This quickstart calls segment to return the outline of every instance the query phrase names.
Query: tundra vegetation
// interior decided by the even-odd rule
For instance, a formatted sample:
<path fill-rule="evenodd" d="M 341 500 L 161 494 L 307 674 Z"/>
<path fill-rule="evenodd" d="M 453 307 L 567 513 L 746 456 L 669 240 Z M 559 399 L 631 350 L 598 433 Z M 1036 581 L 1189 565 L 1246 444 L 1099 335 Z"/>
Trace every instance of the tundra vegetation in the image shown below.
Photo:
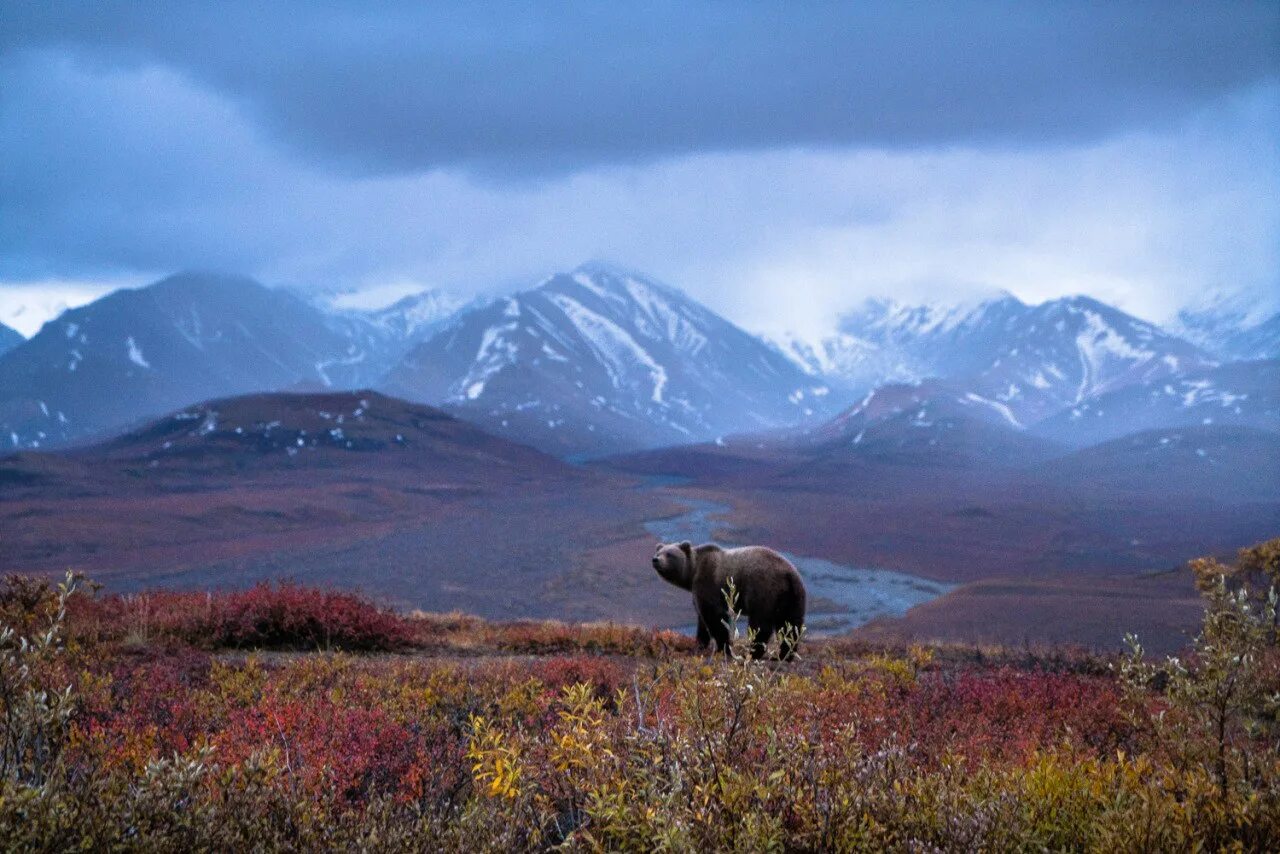
<path fill-rule="evenodd" d="M 1134 640 L 1126 654 L 952 646 L 877 647 L 849 640 L 808 641 L 799 662 L 755 661 L 749 655 L 699 656 L 690 638 L 618 625 L 496 624 L 458 615 L 401 615 L 354 595 L 285 585 L 218 594 L 160 592 L 125 597 L 104 595 L 74 576 L 59 584 L 12 576 L 0 591 L 0 846 L 5 850 L 549 850 L 1076 850 L 1109 851 L 1272 850 L 1280 836 L 1280 670 L 1275 595 L 1277 541 L 1244 551 L 1233 567 L 1205 559 L 1193 565 L 1207 604 L 1202 630 L 1183 657 L 1152 661 Z"/>

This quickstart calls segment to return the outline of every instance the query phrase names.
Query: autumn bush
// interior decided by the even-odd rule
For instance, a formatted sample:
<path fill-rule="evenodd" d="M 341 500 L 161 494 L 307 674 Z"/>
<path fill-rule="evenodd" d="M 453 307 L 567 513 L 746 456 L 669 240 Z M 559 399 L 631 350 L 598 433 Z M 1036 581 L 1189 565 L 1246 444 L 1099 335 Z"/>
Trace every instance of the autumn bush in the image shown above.
<path fill-rule="evenodd" d="M 412 628 L 404 617 L 379 607 L 353 593 L 315 589 L 284 583 L 276 585 L 261 583 L 249 589 L 219 594 L 180 592 L 143 593 L 119 599 L 135 637 L 145 642 L 152 634 L 208 648 L 335 649 L 358 650 L 386 650 L 406 647 L 412 640 Z"/>
<path fill-rule="evenodd" d="M 209 596 L 157 594 L 140 613 L 137 602 L 83 595 L 72 578 L 64 586 L 20 584 L 0 599 L 0 716 L 5 754 L 0 784 L 0 848 L 7 850 L 602 850 L 880 851 L 1069 850 L 1118 851 L 1273 850 L 1280 833 L 1279 675 L 1272 599 L 1223 582 L 1207 589 L 1205 626 L 1194 647 L 1178 659 L 1152 660 L 1135 648 L 1109 665 L 1054 666 L 986 652 L 979 659 L 932 647 L 891 649 L 809 643 L 797 664 L 696 654 L 662 634 L 616 626 L 498 625 L 457 615 L 405 617 L 373 609 L 398 623 L 315 612 L 326 602 L 346 613 L 353 604 L 316 591 L 284 587 Z M 354 651 L 387 645 L 339 644 L 376 635 L 416 654 L 370 655 Z M 304 643 L 320 650 L 298 656 L 248 650 Z M 244 623 L 217 616 L 234 603 L 256 607 Z"/>

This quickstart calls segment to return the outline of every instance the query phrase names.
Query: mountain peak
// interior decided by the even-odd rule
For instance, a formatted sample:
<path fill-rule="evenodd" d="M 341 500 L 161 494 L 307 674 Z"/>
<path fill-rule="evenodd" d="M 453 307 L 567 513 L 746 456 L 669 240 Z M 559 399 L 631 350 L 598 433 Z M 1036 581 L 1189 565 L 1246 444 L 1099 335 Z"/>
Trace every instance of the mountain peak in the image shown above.
<path fill-rule="evenodd" d="M 48 324 L 28 342 L 0 358 L 0 434 L 12 448 L 48 446 L 100 434 L 195 400 L 304 385 L 346 384 L 350 365 L 364 357 L 352 351 L 352 341 L 332 326 L 326 316 L 289 292 L 270 289 L 247 277 L 221 273 L 181 272 L 139 289 L 120 289 L 90 304 L 70 310 Z"/>
<path fill-rule="evenodd" d="M 569 275 L 582 274 L 589 276 L 601 276 L 617 278 L 625 278 L 629 277 L 649 281 L 650 277 L 638 270 L 618 263 L 603 259 L 590 259 L 580 264 L 569 272 Z"/>
<path fill-rule="evenodd" d="M 779 353 L 678 290 L 613 265 L 591 262 L 484 308 L 460 315 L 445 331 L 410 353 L 389 378 L 393 388 L 418 400 L 445 401 L 496 432 L 568 455 L 603 453 L 713 438 L 728 433 L 789 426 L 826 410 L 826 391 Z"/>
<path fill-rule="evenodd" d="M 655 297 L 694 304 L 692 299 L 678 288 L 660 282 L 644 273 L 605 261 L 589 261 L 566 273 L 555 274 L 542 282 L 535 290 L 569 293 L 577 288 L 582 288 L 601 298 L 619 300 L 626 302 L 652 302 Z"/>
<path fill-rule="evenodd" d="M 251 277 L 241 274 L 222 271 L 191 269 L 177 272 L 149 285 L 144 286 L 136 290 L 161 292 L 166 291 L 197 292 L 215 288 L 224 289 L 246 289 L 265 290 L 266 286 Z"/>

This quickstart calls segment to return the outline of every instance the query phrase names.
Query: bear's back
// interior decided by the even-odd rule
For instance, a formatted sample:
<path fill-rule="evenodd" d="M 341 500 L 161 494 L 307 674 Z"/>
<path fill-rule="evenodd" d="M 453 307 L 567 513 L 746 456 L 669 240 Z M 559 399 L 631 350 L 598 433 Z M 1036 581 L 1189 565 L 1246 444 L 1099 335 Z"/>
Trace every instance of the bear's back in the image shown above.
<path fill-rule="evenodd" d="M 735 579 L 739 577 L 765 574 L 770 575 L 778 574 L 789 575 L 797 572 L 793 564 L 777 551 L 764 546 L 745 546 L 722 551 L 721 565 L 725 567 L 726 577 L 731 574 Z"/>
<path fill-rule="evenodd" d="M 722 551 L 715 574 L 717 587 L 723 586 L 731 577 L 737 589 L 744 594 L 744 607 L 748 598 L 762 598 L 770 600 L 797 586 L 804 586 L 798 571 L 784 556 L 770 548 L 762 546 L 745 546 Z"/>

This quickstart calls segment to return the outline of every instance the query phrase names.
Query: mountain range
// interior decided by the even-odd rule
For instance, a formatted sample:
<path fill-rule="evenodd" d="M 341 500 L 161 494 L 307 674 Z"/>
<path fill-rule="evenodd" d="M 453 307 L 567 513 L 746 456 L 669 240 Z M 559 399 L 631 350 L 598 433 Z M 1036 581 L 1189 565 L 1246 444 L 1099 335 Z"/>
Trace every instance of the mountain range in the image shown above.
<path fill-rule="evenodd" d="M 1183 339 L 1096 300 L 1081 296 L 1061 298 L 1030 307 L 1007 293 L 975 304 L 913 306 L 885 300 L 870 300 L 840 320 L 838 334 L 813 346 L 825 352 L 828 366 L 822 373 L 861 391 L 887 382 L 941 378 L 982 399 L 1015 427 L 1025 427 L 1066 408 L 1121 387 L 1207 367 L 1214 362 L 1208 354 Z M 805 359 L 799 356 L 812 371 L 821 365 Z"/>
<path fill-rule="evenodd" d="M 431 332 L 431 312 L 444 310 L 437 302 L 410 298 L 391 310 L 377 313 L 327 312 L 289 291 L 268 288 L 247 277 L 208 273 L 182 273 L 143 288 L 119 290 L 46 323 L 37 334 L 0 357 L 0 434 L 11 448 L 37 448 L 82 441 L 115 432 L 148 417 L 203 400 L 250 392 L 300 388 L 358 388 L 382 376 L 409 347 Z"/>
<path fill-rule="evenodd" d="M 960 305 L 913 305 L 871 299 L 840 319 L 836 334 L 817 340 L 752 335 L 670 286 L 637 272 L 599 262 L 586 264 L 507 297 L 469 303 L 442 291 L 425 291 L 375 311 L 344 310 L 235 275 L 184 273 L 65 312 L 28 340 L 1 330 L 0 397 L 0 443 L 16 450 L 84 442 L 112 435 L 162 413 L 213 398 L 264 391 L 372 388 L 437 406 L 494 434 L 570 459 L 776 432 L 808 435 L 808 441 L 860 445 L 860 451 L 934 458 L 986 449 L 989 459 L 1026 459 L 1053 447 L 1082 447 L 1144 430 L 1214 424 L 1278 431 L 1276 318 L 1247 323 L 1230 311 L 1184 313 L 1170 332 L 1086 296 L 1069 297 L 1029 306 L 1007 293 Z M 1231 353 L 1267 357 L 1239 362 Z"/>
<path fill-rule="evenodd" d="M 1227 425 L 1273 431 L 1280 429 L 1280 359 L 1272 359 L 1231 363 L 1188 371 L 1153 381 L 1133 384 L 1085 400 L 1035 425 L 1031 431 L 1042 436 L 1082 447 L 1146 430 L 1213 425 Z"/>

